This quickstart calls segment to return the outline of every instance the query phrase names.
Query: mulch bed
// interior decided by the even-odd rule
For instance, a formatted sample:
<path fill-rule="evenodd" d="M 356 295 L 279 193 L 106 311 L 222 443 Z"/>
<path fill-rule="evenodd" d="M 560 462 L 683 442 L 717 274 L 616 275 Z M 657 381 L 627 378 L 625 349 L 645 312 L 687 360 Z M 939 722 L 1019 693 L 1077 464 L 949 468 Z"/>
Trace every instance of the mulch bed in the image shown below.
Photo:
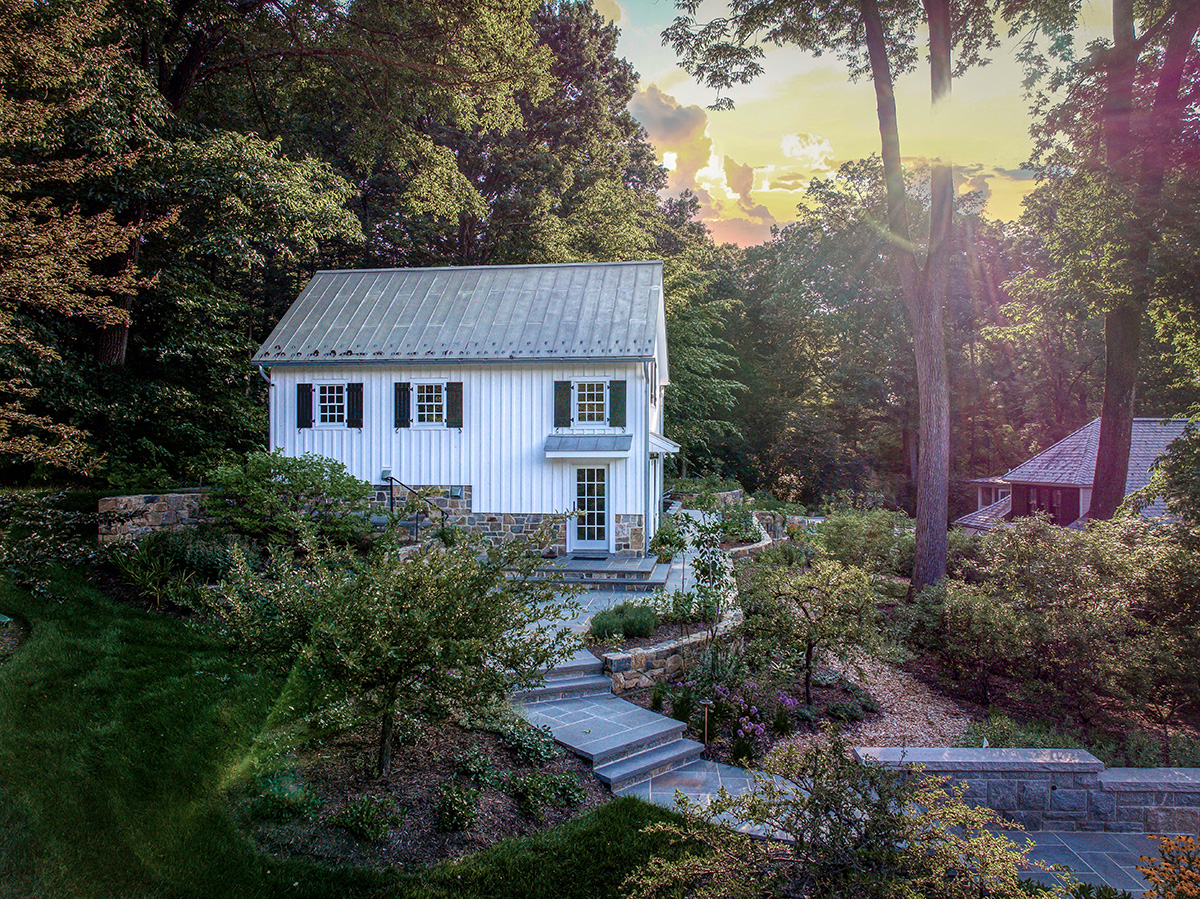
<path fill-rule="evenodd" d="M 374 774 L 379 724 L 367 724 L 341 734 L 299 759 L 293 775 L 321 801 L 319 809 L 307 815 L 263 816 L 259 791 L 248 787 L 235 798 L 235 809 L 258 847 L 275 857 L 303 857 L 321 864 L 350 864 L 360 866 L 421 866 L 447 859 L 455 859 L 509 838 L 549 828 L 609 801 L 612 796 L 595 778 L 586 762 L 567 753 L 545 765 L 533 767 L 520 763 L 494 734 L 469 731 L 449 722 L 426 725 L 414 744 L 395 747 L 391 773 L 383 779 Z M 501 788 L 474 785 L 456 775 L 455 757 L 472 748 L 490 758 L 501 772 L 575 774 L 586 792 L 582 803 L 569 807 L 546 806 L 542 823 L 521 812 L 514 797 Z M 362 839 L 330 821 L 346 802 L 366 793 L 384 797 L 399 816 L 399 821 L 379 843 Z M 436 810 L 442 784 L 452 780 L 479 789 L 478 822 L 466 832 L 448 833 L 438 829 Z"/>

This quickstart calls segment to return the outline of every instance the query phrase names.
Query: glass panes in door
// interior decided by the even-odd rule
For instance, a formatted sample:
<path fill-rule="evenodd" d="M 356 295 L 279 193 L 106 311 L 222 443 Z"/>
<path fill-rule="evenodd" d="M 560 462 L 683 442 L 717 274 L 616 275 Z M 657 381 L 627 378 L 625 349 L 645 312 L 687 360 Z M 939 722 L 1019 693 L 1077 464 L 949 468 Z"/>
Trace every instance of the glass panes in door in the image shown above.
<path fill-rule="evenodd" d="M 576 469 L 577 483 L 576 508 L 579 514 L 575 521 L 575 547 L 582 549 L 607 549 L 607 524 L 606 467 L 589 468 L 581 467 Z"/>

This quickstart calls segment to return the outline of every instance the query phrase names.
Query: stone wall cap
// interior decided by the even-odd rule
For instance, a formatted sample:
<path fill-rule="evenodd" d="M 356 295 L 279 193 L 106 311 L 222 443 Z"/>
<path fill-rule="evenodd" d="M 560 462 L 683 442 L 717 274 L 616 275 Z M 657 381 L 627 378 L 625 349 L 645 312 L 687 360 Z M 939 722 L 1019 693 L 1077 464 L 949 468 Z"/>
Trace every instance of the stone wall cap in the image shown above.
<path fill-rule="evenodd" d="M 874 761 L 889 767 L 904 765 L 922 765 L 929 772 L 1009 771 L 1016 772 L 1101 772 L 1105 767 L 1100 760 L 1084 750 L 1070 749 L 957 748 L 896 747 L 855 747 L 854 754 L 858 761 Z"/>
<path fill-rule="evenodd" d="M 1138 792 L 1161 791 L 1173 791 L 1200 792 L 1200 768 L 1111 768 L 1099 774 L 1099 781 L 1102 788 L 1109 791 L 1127 791 Z"/>

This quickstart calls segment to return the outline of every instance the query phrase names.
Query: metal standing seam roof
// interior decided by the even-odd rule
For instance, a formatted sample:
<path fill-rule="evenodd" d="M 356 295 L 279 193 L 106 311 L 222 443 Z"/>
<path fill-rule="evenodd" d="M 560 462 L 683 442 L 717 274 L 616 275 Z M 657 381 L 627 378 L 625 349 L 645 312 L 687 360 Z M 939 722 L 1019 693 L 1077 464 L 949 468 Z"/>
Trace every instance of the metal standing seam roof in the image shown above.
<path fill-rule="evenodd" d="M 1101 420 L 1097 418 L 1004 475 L 1003 480 L 1008 482 L 1089 487 L 1093 484 Z M 1181 436 L 1187 424 L 1187 419 L 1138 418 L 1133 420 L 1129 461 L 1125 489 L 1126 494 L 1145 486 L 1149 481 L 1151 468 L 1173 440 Z"/>
<path fill-rule="evenodd" d="M 632 434 L 619 434 L 617 435 L 549 435 L 544 448 L 545 453 L 582 453 L 589 452 L 628 453 L 632 446 Z"/>
<path fill-rule="evenodd" d="M 953 521 L 956 526 L 985 530 L 989 530 L 1007 518 L 1011 511 L 1011 495 L 1000 500 L 961 517 Z"/>
<path fill-rule="evenodd" d="M 460 363 L 535 360 L 653 360 L 662 299 L 662 264 L 658 261 L 614 263 L 322 271 L 317 272 L 251 360 L 256 364 L 347 362 Z"/>

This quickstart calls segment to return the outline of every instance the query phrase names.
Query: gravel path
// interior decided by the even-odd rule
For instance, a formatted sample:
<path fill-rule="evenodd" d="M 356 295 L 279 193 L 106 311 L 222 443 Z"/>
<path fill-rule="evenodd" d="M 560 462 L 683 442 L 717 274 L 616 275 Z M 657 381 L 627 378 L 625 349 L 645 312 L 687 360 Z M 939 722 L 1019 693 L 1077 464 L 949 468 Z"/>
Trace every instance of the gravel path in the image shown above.
<path fill-rule="evenodd" d="M 971 722 L 978 717 L 953 700 L 934 691 L 912 675 L 891 664 L 875 661 L 866 661 L 860 664 L 866 679 L 861 682 L 879 702 L 881 711 L 863 721 L 842 726 L 841 732 L 848 746 L 908 746 L 947 747 L 953 745 L 966 731 Z M 778 746 L 793 745 L 803 749 L 822 738 L 820 734 L 802 730 L 781 741 Z"/>

